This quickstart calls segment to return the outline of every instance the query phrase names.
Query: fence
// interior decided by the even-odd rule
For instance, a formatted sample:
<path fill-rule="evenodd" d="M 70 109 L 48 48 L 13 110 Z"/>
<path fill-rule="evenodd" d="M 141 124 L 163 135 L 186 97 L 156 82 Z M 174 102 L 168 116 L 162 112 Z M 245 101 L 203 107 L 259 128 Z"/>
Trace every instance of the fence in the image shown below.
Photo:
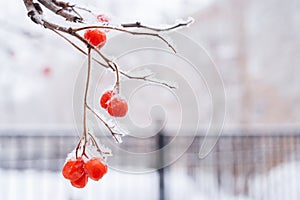
<path fill-rule="evenodd" d="M 190 147 L 184 155 L 172 165 L 158 172 L 157 184 L 157 188 L 155 198 L 166 199 L 174 199 L 174 192 L 182 189 L 180 185 L 173 184 L 176 175 L 182 174 L 200 191 L 207 190 L 208 185 L 215 188 L 210 191 L 214 193 L 214 199 L 222 199 L 222 195 L 227 194 L 234 196 L 242 196 L 246 198 L 257 199 L 269 199 L 261 195 L 259 198 L 252 186 L 249 190 L 249 185 L 256 176 L 263 175 L 267 176 L 271 170 L 275 169 L 285 163 L 293 163 L 300 160 L 300 134 L 297 132 L 270 133 L 266 134 L 249 132 L 232 135 L 227 134 L 222 136 L 212 152 L 203 160 L 198 159 L 199 146 L 205 137 L 197 135 Z M 20 134 L 4 134 L 2 133 L 0 137 L 0 169 L 5 172 L 13 170 L 22 171 L 29 169 L 43 172 L 47 171 L 58 172 L 61 168 L 65 160 L 66 155 L 73 149 L 77 142 L 78 138 L 73 136 L 68 136 L 51 133 L 40 135 L 23 136 Z M 154 149 L 171 140 L 171 136 L 160 135 L 160 139 L 154 137 L 137 142 L 130 138 L 125 138 L 125 140 L 123 148 L 134 152 L 137 148 L 146 149 Z M 296 187 L 300 181 L 296 180 L 292 180 L 284 185 L 287 189 Z M 190 136 L 179 136 L 183 141 Z M 298 193 L 296 193 L 294 198 L 299 199 Z"/>

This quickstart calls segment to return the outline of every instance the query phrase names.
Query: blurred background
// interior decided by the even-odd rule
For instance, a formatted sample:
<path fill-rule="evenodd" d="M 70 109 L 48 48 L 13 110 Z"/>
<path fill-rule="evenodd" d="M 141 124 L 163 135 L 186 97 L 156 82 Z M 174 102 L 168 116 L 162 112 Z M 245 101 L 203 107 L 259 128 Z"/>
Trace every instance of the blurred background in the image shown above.
<path fill-rule="evenodd" d="M 199 147 L 204 138 L 204 130 L 200 127 L 190 147 L 177 161 L 162 170 L 141 174 L 124 173 L 111 168 L 106 176 L 99 182 L 90 182 L 84 190 L 74 189 L 62 176 L 60 171 L 68 153 L 72 151 L 79 139 L 74 120 L 73 97 L 78 74 L 86 61 L 86 58 L 60 38 L 30 21 L 22 1 L 10 0 L 1 6 L 0 19 L 1 26 L 0 35 L 0 199 L 6 200 L 41 199 L 79 200 L 84 199 L 157 199 L 163 200 L 200 199 L 264 200 L 287 199 L 296 200 L 300 199 L 300 170 L 300 82 L 297 75 L 300 71 L 300 25 L 300 2 L 296 0 L 267 0 L 263 1 L 253 0 L 171 0 L 160 1 L 116 0 L 104 1 L 98 0 L 74 1 L 78 4 L 109 15 L 114 23 L 142 21 L 149 25 L 164 24 L 172 24 L 178 19 L 185 19 L 190 16 L 196 21 L 188 28 L 179 31 L 201 45 L 209 54 L 216 64 L 224 83 L 226 94 L 226 118 L 222 135 L 212 152 L 204 159 L 198 159 Z M 172 124 L 177 123 L 173 121 L 168 129 L 162 130 L 160 136 L 137 140 L 126 136 L 122 148 L 136 152 L 154 149 L 172 138 Z M 202 106 L 203 124 L 210 124 L 205 115 L 210 116 L 210 107 Z M 194 136 L 189 126 L 185 126 L 185 134 L 177 136 L 184 140 Z M 201 105 L 209 105 L 209 98 L 203 98 Z M 167 104 L 165 110 L 172 109 L 173 103 Z M 106 137 L 98 133 L 99 138 Z M 109 53 L 115 53 L 107 48 Z M 192 86 L 197 90 L 197 84 Z M 142 113 L 137 118 L 142 117 Z"/>

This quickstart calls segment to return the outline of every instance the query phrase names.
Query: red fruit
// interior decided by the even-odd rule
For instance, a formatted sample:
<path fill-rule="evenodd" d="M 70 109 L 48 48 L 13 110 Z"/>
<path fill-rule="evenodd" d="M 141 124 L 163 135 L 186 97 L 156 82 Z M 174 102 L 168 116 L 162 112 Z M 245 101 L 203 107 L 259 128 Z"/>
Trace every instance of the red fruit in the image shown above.
<path fill-rule="evenodd" d="M 99 48 L 103 47 L 106 42 L 106 36 L 105 32 L 102 31 L 98 29 L 94 29 L 92 30 L 86 30 L 85 35 L 84 33 L 84 38 L 92 45 Z"/>
<path fill-rule="evenodd" d="M 49 76 L 51 73 L 51 68 L 49 67 L 44 67 L 43 72 L 43 73 L 45 76 Z"/>
<path fill-rule="evenodd" d="M 63 176 L 67 179 L 74 181 L 78 179 L 85 173 L 84 170 L 84 161 L 80 158 L 78 158 L 78 159 L 74 161 L 72 160 L 67 161 L 64 166 L 62 172 Z"/>
<path fill-rule="evenodd" d="M 117 98 L 113 98 L 109 103 L 108 106 L 108 113 L 112 116 L 117 117 L 121 117 L 125 116 L 128 110 L 128 106 L 125 100 L 124 100 L 120 98 L 116 97 Z"/>
<path fill-rule="evenodd" d="M 107 165 L 102 162 L 101 161 L 99 158 L 91 158 L 85 165 L 85 170 L 88 177 L 96 181 L 97 181 L 103 177 L 103 175 L 107 173 Z"/>
<path fill-rule="evenodd" d="M 80 178 L 74 181 L 71 181 L 72 186 L 79 188 L 84 188 L 86 185 L 88 181 L 88 177 L 87 174 L 84 173 Z"/>
<path fill-rule="evenodd" d="M 108 107 L 108 101 L 114 96 L 114 92 L 112 90 L 108 90 L 110 91 L 106 91 L 101 97 L 100 102 L 101 107 L 105 109 Z"/>
<path fill-rule="evenodd" d="M 102 22 L 103 23 L 108 23 L 109 22 L 109 18 L 103 14 L 99 14 L 97 17 L 98 21 Z"/>

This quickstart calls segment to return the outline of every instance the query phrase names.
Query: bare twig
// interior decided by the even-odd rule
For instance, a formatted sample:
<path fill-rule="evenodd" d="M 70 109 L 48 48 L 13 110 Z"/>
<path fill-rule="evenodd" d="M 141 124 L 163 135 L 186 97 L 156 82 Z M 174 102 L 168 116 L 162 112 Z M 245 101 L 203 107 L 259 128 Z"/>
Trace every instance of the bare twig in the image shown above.
<path fill-rule="evenodd" d="M 75 12 L 78 16 L 72 15 L 70 12 L 63 8 L 58 7 L 58 5 L 63 3 L 65 2 L 61 2 L 59 3 L 55 1 L 45 0 L 38 0 L 41 4 L 51 11 L 58 15 L 62 16 L 63 17 L 68 21 L 74 22 L 78 22 L 82 23 L 83 22 L 83 18 Z M 68 3 L 65 3 L 65 5 L 68 5 Z"/>
<path fill-rule="evenodd" d="M 97 141 L 93 135 L 94 134 L 88 133 L 89 136 L 93 144 L 96 148 L 99 153 L 101 154 L 105 154 L 109 155 L 111 153 L 109 152 L 105 152 L 101 150 L 99 146 Z"/>
<path fill-rule="evenodd" d="M 89 28 L 87 27 L 83 27 L 79 29 L 74 29 L 61 26 L 58 25 L 50 22 L 45 19 L 43 19 L 42 15 L 38 13 L 32 2 L 32 0 L 23 0 L 26 7 L 27 8 L 29 17 L 36 23 L 37 23 L 53 31 L 57 34 L 63 38 L 82 53 L 87 56 L 87 53 L 67 38 L 58 32 L 59 31 L 69 34 L 75 37 L 81 41 L 86 45 L 90 44 L 82 37 L 78 34 L 75 32 L 78 31 L 83 30 Z M 152 83 L 160 84 L 170 88 L 173 89 L 176 88 L 166 83 L 161 83 L 160 81 L 152 80 L 147 77 L 137 77 L 129 75 L 124 72 L 119 70 L 119 73 L 124 76 L 125 76 L 130 79 L 143 80 Z M 111 65 L 111 61 L 102 54 L 96 47 L 92 46 L 89 46 L 108 64 L 106 65 L 94 58 L 92 59 L 95 61 L 100 65 L 106 68 L 111 68 L 115 72 L 115 68 Z M 149 33 L 134 32 L 114 27 L 104 26 L 95 26 L 97 27 L 105 29 L 111 29 L 119 31 L 126 32 L 132 34 L 139 34 L 141 35 L 146 34 L 148 35 L 151 34 L 153 37 L 153 33 Z M 159 35 L 157 34 L 160 37 Z"/>
<path fill-rule="evenodd" d="M 120 85 L 119 70 L 117 64 L 114 62 L 112 62 L 112 66 L 113 64 L 115 69 L 116 75 L 116 80 L 114 88 L 117 93 L 119 94 L 120 92 Z"/>
<path fill-rule="evenodd" d="M 69 43 L 78 50 L 82 53 L 86 55 L 87 55 L 87 53 L 77 45 L 74 43 L 72 41 L 62 34 L 54 29 L 50 28 L 50 30 L 51 30 L 55 33 L 61 37 Z"/>
<path fill-rule="evenodd" d="M 23 0 L 24 3 L 28 12 L 27 14 L 34 23 L 38 24 L 43 25 L 42 17 L 43 19 L 43 17 L 41 13 L 37 10 L 37 6 L 31 1 L 33 0 Z"/>
<path fill-rule="evenodd" d="M 87 55 L 87 53 L 77 45 L 74 43 L 69 39 L 59 32 L 53 29 L 49 29 L 51 30 L 64 39 L 74 47 L 78 50 L 85 55 Z M 100 65 L 106 68 L 110 68 L 109 66 L 105 64 L 94 58 L 91 59 Z"/>
<path fill-rule="evenodd" d="M 76 147 L 75 154 L 77 160 L 78 157 L 78 151 L 81 145 L 82 139 L 83 141 L 83 137 L 82 135 Z"/>
<path fill-rule="evenodd" d="M 119 73 L 127 78 L 136 80 L 140 80 L 165 86 L 171 89 L 175 89 L 177 88 L 173 86 L 163 82 L 150 79 L 148 78 L 153 74 L 140 77 L 141 76 L 133 76 L 126 73 L 120 70 L 119 69 Z M 54 29 L 49 29 L 51 30 L 67 41 L 69 43 L 78 50 L 85 55 L 87 55 L 87 53 L 85 51 L 75 44 L 70 40 L 59 32 Z M 92 58 L 93 61 L 106 68 L 110 68 L 113 70 L 111 71 L 116 71 L 115 67 L 117 67 L 116 63 L 113 62 L 114 67 L 113 68 L 111 64 L 105 64 L 94 58 Z M 107 60 L 108 62 L 112 62 L 102 54 L 98 49 L 95 49 L 95 52 L 101 56 L 106 58 L 105 60 Z"/>
<path fill-rule="evenodd" d="M 117 143 L 121 143 L 122 142 L 118 139 L 117 135 L 122 136 L 122 134 L 118 133 L 117 133 L 114 131 L 113 131 L 112 127 L 109 126 L 108 123 L 104 122 L 106 121 L 100 117 L 88 104 L 87 107 L 101 122 L 107 127 L 107 128 L 110 132 L 111 134 L 114 138 Z"/>
<path fill-rule="evenodd" d="M 108 29 L 113 30 L 130 34 L 135 35 L 150 36 L 155 37 L 161 40 L 166 44 L 176 53 L 176 51 L 174 47 L 163 37 L 160 35 L 156 33 L 146 32 L 131 31 L 124 29 L 120 28 L 111 26 L 84 26 L 86 27 L 76 28 L 72 30 L 75 32 L 83 30 L 94 28 L 104 29 Z"/>
<path fill-rule="evenodd" d="M 181 27 L 188 26 L 192 23 L 193 23 L 194 20 L 191 18 L 186 21 L 179 23 L 176 24 L 172 26 L 165 28 L 157 28 L 144 25 L 143 26 L 141 22 L 140 22 L 124 24 L 122 24 L 120 25 L 124 28 L 141 28 L 153 31 L 160 32 L 170 31 Z"/>
<path fill-rule="evenodd" d="M 164 82 L 157 80 L 149 79 L 148 77 L 152 75 L 147 75 L 142 77 L 134 76 L 129 75 L 123 72 L 121 72 L 119 73 L 126 77 L 130 79 L 140 80 L 156 84 L 165 86 L 171 89 L 176 89 L 176 87 Z"/>
<path fill-rule="evenodd" d="M 33 0 L 23 0 L 31 20 L 37 24 L 41 25 L 45 28 L 49 29 L 65 40 L 79 51 L 88 57 L 88 62 L 86 83 L 84 97 L 84 111 L 83 120 L 84 130 L 82 135 L 76 148 L 76 157 L 77 159 L 79 149 L 82 148 L 82 155 L 87 157 L 85 150 L 87 143 L 87 137 L 90 137 L 93 143 L 100 153 L 106 153 L 101 151 L 94 137 L 88 132 L 87 121 L 87 110 L 89 110 L 106 126 L 117 143 L 121 143 L 119 136 L 123 136 L 123 134 L 118 133 L 103 119 L 90 107 L 87 103 L 91 69 L 91 59 L 103 67 L 109 68 L 116 73 L 116 77 L 115 90 L 119 93 L 120 78 L 119 75 L 120 74 L 130 79 L 133 79 L 145 81 L 152 83 L 163 85 L 172 89 L 175 87 L 163 82 L 156 80 L 151 80 L 148 75 L 140 77 L 131 75 L 119 70 L 117 63 L 114 62 L 105 56 L 100 50 L 93 46 L 78 33 L 80 31 L 93 28 L 108 29 L 134 35 L 149 36 L 158 38 L 166 44 L 176 53 L 175 48 L 163 37 L 156 32 L 169 31 L 180 27 L 187 26 L 192 23 L 192 20 L 177 24 L 167 28 L 156 28 L 143 25 L 139 22 L 130 24 L 121 24 L 122 28 L 107 25 L 99 26 L 87 26 L 79 28 L 65 27 L 49 21 L 43 17 L 43 11 L 40 4 L 44 6 L 49 10 L 63 17 L 68 21 L 75 22 L 83 22 L 83 19 L 79 13 L 74 9 L 75 5 L 55 0 L 36 0 L 40 3 L 34 3 Z M 88 47 L 88 52 L 87 52 L 81 48 L 64 35 L 63 33 L 68 34 L 79 40 Z M 91 56 L 91 50 L 95 51 L 107 64 L 103 63 Z M 151 32 L 144 32 L 127 30 L 126 28 L 139 28 L 148 30 Z M 77 8 L 92 13 L 92 12 L 84 8 L 76 7 Z"/>
<path fill-rule="evenodd" d="M 88 61 L 87 74 L 85 90 L 84 97 L 84 104 L 83 125 L 84 125 L 83 136 L 84 141 L 83 148 L 83 154 L 85 154 L 85 150 L 87 141 L 87 132 L 88 134 L 87 125 L 87 101 L 89 86 L 90 79 L 91 65 L 91 48 L 88 48 Z"/>

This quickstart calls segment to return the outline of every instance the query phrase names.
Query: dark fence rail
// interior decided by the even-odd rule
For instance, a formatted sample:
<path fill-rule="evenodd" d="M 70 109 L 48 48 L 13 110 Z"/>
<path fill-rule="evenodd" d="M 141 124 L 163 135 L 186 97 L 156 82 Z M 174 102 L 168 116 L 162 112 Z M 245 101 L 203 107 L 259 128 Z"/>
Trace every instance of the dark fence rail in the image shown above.
<path fill-rule="evenodd" d="M 203 177 L 199 176 L 200 171 L 214 174 L 219 187 L 224 188 L 236 195 L 241 194 L 248 195 L 248 179 L 256 175 L 266 173 L 271 169 L 283 163 L 288 162 L 300 161 L 300 134 L 297 132 L 286 134 L 252 134 L 248 133 L 244 136 L 238 135 L 228 135 L 221 136 L 213 151 L 204 159 L 200 160 L 198 157 L 199 146 L 203 142 L 204 136 L 196 136 L 193 142 L 183 156 L 174 163 L 165 169 L 165 173 L 179 168 L 184 170 L 195 183 L 203 183 Z M 56 171 L 60 170 L 65 160 L 66 155 L 76 146 L 78 137 L 59 135 L 53 135 L 49 134 L 40 136 L 39 135 L 23 136 L 15 134 L 13 136 L 1 134 L 0 139 L 0 169 L 7 170 L 21 170 L 28 169 Z M 138 140 L 128 137 L 122 145 L 122 148 L 134 152 L 145 152 L 154 150 L 162 146 L 155 136 L 144 140 Z M 173 136 L 161 136 L 165 144 L 172 140 Z M 190 136 L 177 136 L 183 141 Z M 126 160 L 131 158 L 122 158 Z"/>

